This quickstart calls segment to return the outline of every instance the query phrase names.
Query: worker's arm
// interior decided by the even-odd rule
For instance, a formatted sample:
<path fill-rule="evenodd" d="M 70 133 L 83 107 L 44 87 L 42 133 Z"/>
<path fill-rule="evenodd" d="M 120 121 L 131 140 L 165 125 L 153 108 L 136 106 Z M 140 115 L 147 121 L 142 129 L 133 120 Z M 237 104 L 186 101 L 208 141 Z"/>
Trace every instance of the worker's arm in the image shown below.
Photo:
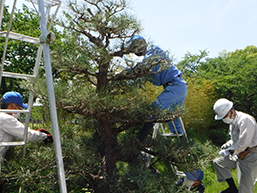
<path fill-rule="evenodd" d="M 25 126 L 15 118 L 14 117 L 10 115 L 4 122 L 3 125 L 3 130 L 7 133 L 18 139 L 18 140 L 22 140 L 24 136 Z M 44 140 L 47 138 L 47 134 L 43 133 L 42 132 L 29 129 L 28 130 L 28 135 L 27 140 L 31 142 L 40 141 Z"/>

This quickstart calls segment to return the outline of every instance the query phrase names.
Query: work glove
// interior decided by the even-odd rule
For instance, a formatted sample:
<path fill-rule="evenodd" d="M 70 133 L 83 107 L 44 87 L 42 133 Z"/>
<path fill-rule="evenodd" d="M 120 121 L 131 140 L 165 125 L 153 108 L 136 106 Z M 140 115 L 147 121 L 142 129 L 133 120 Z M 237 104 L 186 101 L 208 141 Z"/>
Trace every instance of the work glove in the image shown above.
<path fill-rule="evenodd" d="M 235 147 L 231 146 L 228 148 L 220 150 L 219 155 L 223 156 L 224 157 L 228 155 L 232 155 L 234 152 L 234 148 Z"/>
<path fill-rule="evenodd" d="M 224 157 L 231 154 L 229 150 L 225 149 L 223 149 L 219 151 L 219 155 L 223 156 Z"/>
<path fill-rule="evenodd" d="M 233 145 L 233 141 L 231 140 L 229 140 L 229 141 L 222 145 L 221 148 L 221 149 L 225 149 Z"/>
<path fill-rule="evenodd" d="M 36 130 L 41 132 L 47 134 L 47 137 L 44 141 L 45 145 L 47 145 L 49 143 L 53 143 L 53 138 L 49 132 L 47 130 L 43 129 L 38 129 L 40 130 Z"/>

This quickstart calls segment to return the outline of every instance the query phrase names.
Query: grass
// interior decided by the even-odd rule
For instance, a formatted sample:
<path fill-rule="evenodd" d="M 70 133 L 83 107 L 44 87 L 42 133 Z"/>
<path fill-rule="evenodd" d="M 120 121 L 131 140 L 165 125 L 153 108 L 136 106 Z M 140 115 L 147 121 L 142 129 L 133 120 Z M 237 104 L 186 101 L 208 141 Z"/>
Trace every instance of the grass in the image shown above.
<path fill-rule="evenodd" d="M 204 170 L 204 172 L 205 176 L 203 180 L 203 184 L 205 185 L 206 189 L 205 188 L 205 193 L 216 193 L 226 189 L 228 186 L 226 182 L 225 183 L 221 183 L 217 181 L 217 177 L 215 172 L 213 168 L 209 168 L 208 170 Z M 237 171 L 235 170 L 231 170 L 234 180 L 238 188 L 237 174 Z M 254 193 L 257 193 L 257 185 L 256 183 Z"/>

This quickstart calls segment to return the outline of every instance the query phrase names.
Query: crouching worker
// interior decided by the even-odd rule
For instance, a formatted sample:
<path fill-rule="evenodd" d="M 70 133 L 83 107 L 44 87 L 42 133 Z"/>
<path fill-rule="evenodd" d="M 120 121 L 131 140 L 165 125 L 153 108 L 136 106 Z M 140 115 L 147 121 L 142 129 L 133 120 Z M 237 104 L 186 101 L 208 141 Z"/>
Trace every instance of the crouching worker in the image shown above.
<path fill-rule="evenodd" d="M 204 193 L 205 187 L 202 182 L 204 175 L 203 171 L 200 169 L 196 170 L 195 170 L 188 172 L 184 172 L 185 176 L 186 177 L 181 177 L 176 183 L 177 186 L 183 186 L 183 188 L 187 189 L 193 192 L 200 193 Z"/>
<path fill-rule="evenodd" d="M 18 140 L 22 140 L 23 138 L 25 127 L 17 118 L 19 117 L 19 113 L 8 113 L 0 112 L 0 143 L 3 142 L 10 142 L 15 138 Z M 21 110 L 22 108 L 27 109 L 27 105 L 23 103 L 22 95 L 20 93 L 16 92 L 8 92 L 3 95 L 3 96 L 1 100 L 1 109 L 16 110 Z M 51 143 L 53 142 L 53 138 L 48 131 L 44 129 L 36 130 L 32 130 L 28 128 L 28 131 L 27 140 L 31 142 L 42 141 L 46 143 Z M 8 149 L 8 145 L 4 147 L 0 147 L 0 158 L 4 156 Z"/>
<path fill-rule="evenodd" d="M 233 107 L 233 102 L 223 98 L 216 101 L 213 108 L 216 115 L 215 118 L 217 120 L 222 120 L 224 123 L 229 124 L 229 133 L 232 138 L 228 142 L 221 146 L 221 150 L 220 153 L 221 157 L 217 158 L 213 161 L 217 176 L 219 182 L 227 182 L 229 186 L 226 190 L 221 191 L 220 193 L 254 193 L 254 186 L 257 173 L 257 129 L 256 120 L 250 115 L 242 112 L 236 111 Z M 235 184 L 231 174 L 230 169 L 237 169 L 238 175 L 238 183 L 239 185 L 238 190 Z"/>

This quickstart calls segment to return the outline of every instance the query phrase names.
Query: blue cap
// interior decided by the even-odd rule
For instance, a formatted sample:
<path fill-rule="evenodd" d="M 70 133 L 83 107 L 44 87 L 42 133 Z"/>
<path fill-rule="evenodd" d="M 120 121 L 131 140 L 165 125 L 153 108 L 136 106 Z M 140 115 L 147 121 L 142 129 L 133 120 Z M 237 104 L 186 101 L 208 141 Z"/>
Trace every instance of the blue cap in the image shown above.
<path fill-rule="evenodd" d="M 130 42 L 132 42 L 136 40 L 140 39 L 145 41 L 144 37 L 139 35 L 135 35 L 130 38 Z"/>
<path fill-rule="evenodd" d="M 204 176 L 204 174 L 202 170 L 200 169 L 196 170 L 195 170 L 188 172 L 184 172 L 186 176 L 188 179 L 193 181 L 197 180 L 202 181 Z"/>
<path fill-rule="evenodd" d="M 147 45 L 147 44 L 145 40 L 142 36 L 138 35 L 135 35 L 131 37 L 126 48 L 129 53 L 134 53 L 139 56 L 142 56 L 145 51 L 146 51 Z"/>
<path fill-rule="evenodd" d="M 21 107 L 27 109 L 27 105 L 23 103 L 22 96 L 20 93 L 11 91 L 12 92 L 6 92 L 3 96 L 1 101 L 3 102 L 7 102 L 19 104 Z"/>

